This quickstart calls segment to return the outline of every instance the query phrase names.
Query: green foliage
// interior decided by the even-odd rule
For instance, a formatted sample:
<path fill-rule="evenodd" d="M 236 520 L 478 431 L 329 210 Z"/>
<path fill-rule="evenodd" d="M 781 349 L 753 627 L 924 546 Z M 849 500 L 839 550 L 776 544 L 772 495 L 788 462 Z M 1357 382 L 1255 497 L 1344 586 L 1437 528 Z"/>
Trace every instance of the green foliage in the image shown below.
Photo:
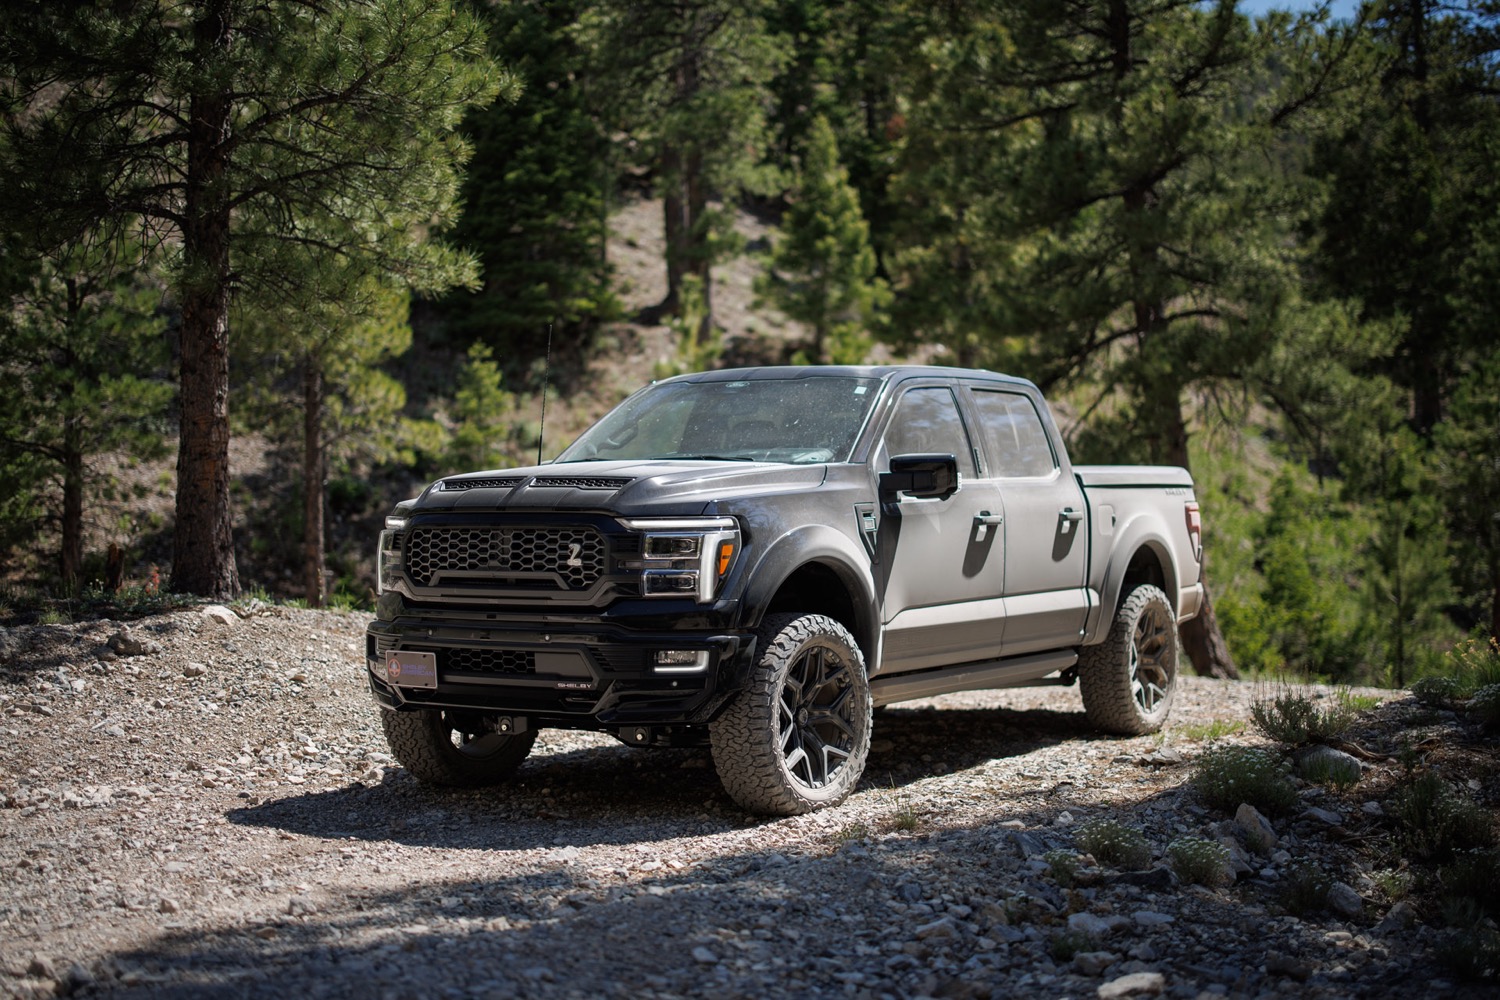
<path fill-rule="evenodd" d="M 591 44 L 599 69 L 599 92 L 606 122 L 620 133 L 636 164 L 650 171 L 663 202 L 668 276 L 668 304 L 675 310 L 681 299 L 683 277 L 695 274 L 701 282 L 705 306 L 712 316 L 712 263 L 740 250 L 741 241 L 731 227 L 733 200 L 749 193 L 772 194 L 779 183 L 778 172 L 766 161 L 768 84 L 788 59 L 786 40 L 770 33 L 764 17 L 772 6 L 764 0 L 599 0 L 580 28 Z"/>
<path fill-rule="evenodd" d="M 502 387 L 503 376 L 488 346 L 476 342 L 469 350 L 467 361 L 459 373 L 452 414 L 455 426 L 445 456 L 445 465 L 452 471 L 475 471 L 514 465 L 520 456 L 515 398 Z"/>
<path fill-rule="evenodd" d="M 1057 849 L 1046 852 L 1042 858 L 1049 866 L 1048 874 L 1059 886 L 1070 887 L 1076 882 L 1080 867 L 1080 861 L 1078 855 L 1072 851 L 1061 849 Z"/>
<path fill-rule="evenodd" d="M 654 378 L 660 379 L 675 375 L 708 370 L 716 367 L 723 351 L 722 334 L 713 324 L 705 302 L 703 283 L 694 275 L 688 275 L 683 280 L 678 314 L 670 319 L 669 325 L 676 337 L 674 355 L 670 360 L 658 362 L 654 368 Z"/>
<path fill-rule="evenodd" d="M 1457 851 L 1489 847 L 1495 843 L 1493 822 L 1487 810 L 1456 790 L 1434 772 L 1426 771 L 1406 783 L 1393 794 L 1391 812 L 1396 821 L 1399 837 L 1403 847 L 1420 857 L 1441 860 L 1449 858 Z"/>
<path fill-rule="evenodd" d="M 83 526 L 92 504 L 116 484 L 99 459 L 120 450 L 148 460 L 164 453 L 163 436 L 173 392 L 167 380 L 166 316 L 160 311 L 161 291 L 144 273 L 114 263 L 142 252 L 138 246 L 78 243 L 44 259 L 17 284 L 0 317 L 5 348 L 0 366 L 8 391 L 0 395 L 0 466 L 6 473 L 0 497 L 1 534 L 19 543 L 45 525 L 49 539 L 60 539 L 59 575 L 65 588 L 75 592 L 82 586 Z"/>
<path fill-rule="evenodd" d="M 1068 930 L 1057 934 L 1052 937 L 1049 947 L 1050 957 L 1059 962 L 1071 962 L 1076 955 L 1093 950 L 1099 946 L 1093 936 L 1083 931 Z"/>
<path fill-rule="evenodd" d="M 521 78 L 525 87 L 514 100 L 501 99 L 469 115 L 463 129 L 476 150 L 461 188 L 464 209 L 451 233 L 453 241 L 475 253 L 482 268 L 478 290 L 450 294 L 441 305 L 461 341 L 480 339 L 513 365 L 513 374 L 544 352 L 552 325 L 554 346 L 569 357 L 583 352 L 593 326 L 616 315 L 619 307 L 610 286 L 605 254 L 607 198 L 613 180 L 610 148 L 592 107 L 598 96 L 590 94 L 589 53 L 577 30 L 578 21 L 592 5 L 582 0 L 527 0 L 516 3 L 480 5 L 489 28 L 491 54 Z"/>
<path fill-rule="evenodd" d="M 1168 845 L 1166 853 L 1170 865 L 1179 878 L 1185 882 L 1213 887 L 1227 885 L 1232 879 L 1232 873 L 1229 867 L 1230 854 L 1228 848 L 1216 842 L 1202 838 L 1188 836 L 1175 839 Z"/>
<path fill-rule="evenodd" d="M 1239 720 L 1214 719 L 1208 723 L 1198 724 L 1189 724 L 1173 731 L 1187 739 L 1202 742 L 1213 742 L 1223 738 L 1243 731 L 1244 723 Z"/>
<path fill-rule="evenodd" d="M 1464 708 L 1488 728 L 1500 728 L 1500 684 L 1489 684 L 1476 691 Z"/>
<path fill-rule="evenodd" d="M 782 233 L 770 258 L 771 271 L 756 285 L 759 292 L 794 320 L 808 324 L 814 333 L 808 359 L 815 363 L 862 363 L 872 344 L 864 331 L 874 326 L 890 295 L 883 281 L 876 276 L 876 260 L 869 242 L 869 228 L 861 213 L 858 198 L 840 161 L 837 140 L 826 118 L 813 119 L 789 208 L 782 222 Z"/>
<path fill-rule="evenodd" d="M 1298 802 L 1296 791 L 1288 777 L 1288 767 L 1279 754 L 1265 749 L 1240 746 L 1222 745 L 1208 748 L 1198 760 L 1193 770 L 1192 783 L 1205 803 L 1213 808 L 1228 812 L 1234 812 L 1241 803 L 1248 803 L 1267 815 L 1282 815 L 1291 811 Z"/>
<path fill-rule="evenodd" d="M 1293 689 L 1283 689 L 1268 699 L 1258 698 L 1252 702 L 1251 715 L 1256 728 L 1264 735 L 1281 743 L 1293 746 L 1326 742 L 1345 733 L 1355 720 L 1356 713 L 1348 701 L 1348 694 L 1344 690 L 1334 695 L 1331 705 L 1320 707 L 1313 696 Z"/>
<path fill-rule="evenodd" d="M 1150 846 L 1141 830 L 1111 819 L 1101 818 L 1088 821 L 1079 827 L 1074 839 L 1079 849 L 1093 856 L 1100 864 L 1126 870 L 1140 870 L 1149 865 L 1151 858 Z"/>

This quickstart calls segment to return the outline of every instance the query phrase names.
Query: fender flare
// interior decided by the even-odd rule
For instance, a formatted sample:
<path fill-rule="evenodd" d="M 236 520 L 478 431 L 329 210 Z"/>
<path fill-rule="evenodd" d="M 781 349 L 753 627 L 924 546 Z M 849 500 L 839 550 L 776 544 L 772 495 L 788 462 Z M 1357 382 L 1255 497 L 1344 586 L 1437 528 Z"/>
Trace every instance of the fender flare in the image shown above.
<path fill-rule="evenodd" d="M 1128 567 L 1142 549 L 1150 550 L 1161 567 L 1163 578 L 1163 589 L 1175 612 L 1180 603 L 1179 574 L 1174 551 L 1165 528 L 1156 512 L 1140 512 L 1115 533 L 1115 541 L 1101 578 L 1098 611 L 1091 615 L 1083 644 L 1088 645 L 1101 640 L 1107 632 L 1115 610 L 1124 596 L 1122 592 Z"/>
<path fill-rule="evenodd" d="M 748 568 L 748 584 L 742 600 L 742 624 L 749 629 L 758 628 L 771 604 L 788 579 L 805 566 L 818 564 L 835 574 L 847 591 L 854 619 L 849 625 L 866 658 L 868 670 L 873 671 L 881 654 L 881 631 L 879 623 L 879 603 L 867 551 L 846 534 L 827 524 L 810 524 L 800 526 L 776 538 Z"/>

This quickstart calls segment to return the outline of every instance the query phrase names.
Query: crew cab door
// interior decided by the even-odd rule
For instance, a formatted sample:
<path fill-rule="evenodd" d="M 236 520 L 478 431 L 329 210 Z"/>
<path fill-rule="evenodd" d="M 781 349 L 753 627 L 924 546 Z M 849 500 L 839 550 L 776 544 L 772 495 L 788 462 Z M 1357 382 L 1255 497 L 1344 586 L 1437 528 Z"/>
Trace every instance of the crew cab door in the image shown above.
<path fill-rule="evenodd" d="M 974 446 L 950 384 L 907 387 L 896 401 L 882 439 L 871 458 L 876 474 L 889 470 L 891 457 L 910 454 L 953 454 L 961 480 L 957 491 L 943 499 L 897 495 L 881 512 L 874 572 L 883 589 L 882 616 L 886 629 L 880 673 L 887 674 L 997 656 L 1004 624 L 1001 600 L 1005 559 L 1000 496 L 993 484 L 978 478 Z"/>
<path fill-rule="evenodd" d="M 1005 627 L 1001 652 L 1007 656 L 1076 645 L 1081 637 L 1091 601 L 1087 588 L 1088 520 L 1083 492 L 1050 439 L 1037 408 L 1027 394 L 974 384 L 969 387 L 988 470 L 1004 501 L 1006 562 L 1004 584 Z"/>

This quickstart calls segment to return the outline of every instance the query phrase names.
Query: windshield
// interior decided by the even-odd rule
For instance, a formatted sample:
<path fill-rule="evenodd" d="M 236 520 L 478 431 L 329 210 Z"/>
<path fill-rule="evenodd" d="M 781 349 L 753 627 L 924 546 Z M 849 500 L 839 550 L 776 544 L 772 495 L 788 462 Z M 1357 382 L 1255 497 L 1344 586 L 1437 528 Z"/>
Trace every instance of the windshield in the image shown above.
<path fill-rule="evenodd" d="M 799 378 L 660 383 L 631 397 L 599 421 L 558 457 L 557 461 L 672 459 L 711 459 L 805 464 L 847 461 L 876 394 L 877 379 L 817 375 Z"/>

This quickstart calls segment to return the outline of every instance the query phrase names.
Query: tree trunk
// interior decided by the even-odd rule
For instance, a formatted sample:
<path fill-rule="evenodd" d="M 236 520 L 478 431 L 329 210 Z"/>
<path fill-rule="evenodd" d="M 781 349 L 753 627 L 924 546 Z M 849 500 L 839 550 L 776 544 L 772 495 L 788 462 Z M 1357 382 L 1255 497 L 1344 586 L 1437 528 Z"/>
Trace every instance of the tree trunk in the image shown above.
<path fill-rule="evenodd" d="M 70 420 L 64 434 L 63 474 L 63 514 L 62 519 L 61 574 L 64 591 L 70 595 L 78 593 L 82 583 L 82 510 L 84 467 L 82 451 L 76 428 Z"/>
<path fill-rule="evenodd" d="M 1197 675 L 1238 680 L 1239 675 L 1217 621 L 1207 577 L 1205 551 L 1202 581 L 1203 603 L 1197 616 L 1179 626 L 1179 637 Z M 1160 437 L 1153 440 L 1153 450 L 1170 464 L 1190 469 L 1187 427 L 1182 415 L 1180 391 L 1175 389 L 1168 394 L 1164 392 L 1155 400 L 1153 406 L 1160 421 Z"/>
<path fill-rule="evenodd" d="M 674 315 L 680 307 L 682 281 L 685 271 L 687 230 L 682 184 L 682 166 L 680 153 L 675 145 L 667 144 L 663 150 L 661 160 L 663 188 L 664 231 L 667 278 L 667 293 L 662 305 L 663 314 Z"/>
<path fill-rule="evenodd" d="M 314 351 L 308 353 L 304 360 L 304 460 L 303 467 L 304 489 L 304 548 L 305 596 L 309 608 L 322 608 L 325 602 L 324 452 L 321 431 L 321 418 L 323 402 L 323 385 L 320 356 Z"/>
<path fill-rule="evenodd" d="M 229 242 L 230 212 L 225 184 L 231 105 L 230 96 L 223 89 L 193 95 L 189 110 L 186 187 L 183 214 L 183 273 L 181 288 L 180 426 L 172 589 L 222 599 L 237 597 L 240 587 L 234 557 L 228 461 L 228 393 L 229 389 L 228 322 L 230 275 Z M 227 1 L 207 3 L 195 28 L 195 60 L 203 71 L 223 59 L 231 37 Z"/>

